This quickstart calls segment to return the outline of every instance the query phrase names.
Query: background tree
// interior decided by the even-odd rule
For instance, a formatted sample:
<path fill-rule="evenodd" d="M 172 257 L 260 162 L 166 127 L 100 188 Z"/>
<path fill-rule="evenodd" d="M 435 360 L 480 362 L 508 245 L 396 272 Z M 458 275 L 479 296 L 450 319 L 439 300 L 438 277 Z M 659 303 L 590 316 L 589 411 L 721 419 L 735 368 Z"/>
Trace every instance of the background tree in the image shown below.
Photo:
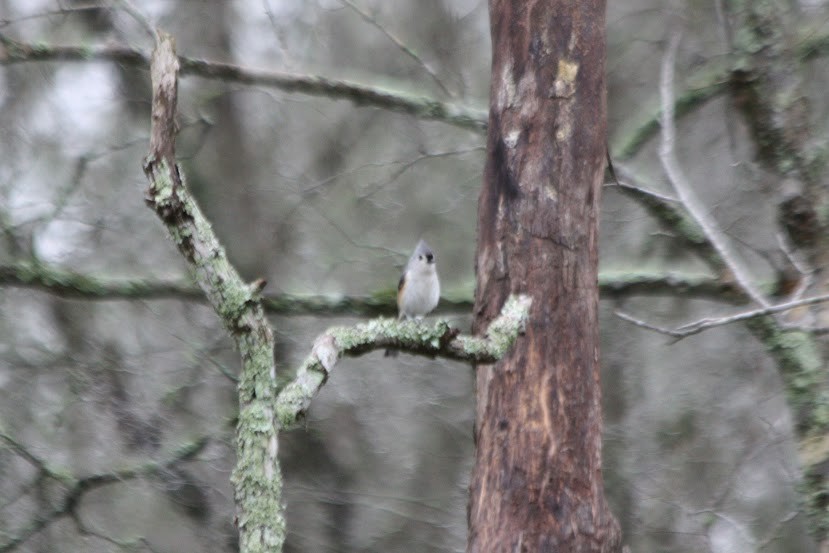
<path fill-rule="evenodd" d="M 608 6 L 610 145 L 622 183 L 605 190 L 600 234 L 606 485 L 610 504 L 632 549 L 683 551 L 815 551 L 825 532 L 825 360 L 822 304 L 712 327 L 710 321 L 677 331 L 678 326 L 822 294 L 825 95 L 826 7 L 822 2 L 672 3 L 637 1 Z M 234 466 L 237 354 L 150 211 L 141 204 L 146 181 L 137 162 L 147 153 L 151 38 L 133 17 L 107 3 L 0 2 L 1 282 L 0 416 L 4 448 L 0 455 L 3 549 L 104 551 L 131 544 L 156 551 L 236 550 L 230 470 Z M 267 289 L 280 376 L 301 365 L 313 338 L 330 325 L 394 311 L 389 299 L 401 262 L 422 232 L 436 248 L 445 289 L 442 314 L 470 312 L 475 203 L 481 176 L 489 62 L 487 5 L 473 2 L 301 3 L 239 0 L 233 3 L 141 2 L 148 18 L 174 35 L 183 59 L 178 157 L 209 219 L 246 281 L 263 275 L 278 286 Z M 472 377 L 466 367 L 401 356 L 396 366 L 369 356 L 335 371 L 308 413 L 306 425 L 279 443 L 289 509 L 287 550 L 461 549 L 465 542 L 465 509 L 472 454 Z M 678 341 L 620 319 L 618 315 L 686 337 Z M 702 209 L 692 210 L 675 186 L 685 182 Z"/>

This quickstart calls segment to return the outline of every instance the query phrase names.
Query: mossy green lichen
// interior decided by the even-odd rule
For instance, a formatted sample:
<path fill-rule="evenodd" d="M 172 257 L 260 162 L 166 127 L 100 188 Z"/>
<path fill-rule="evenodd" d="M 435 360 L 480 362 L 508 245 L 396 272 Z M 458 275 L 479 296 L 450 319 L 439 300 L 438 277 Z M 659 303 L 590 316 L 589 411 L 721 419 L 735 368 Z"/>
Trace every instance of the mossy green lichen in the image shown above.
<path fill-rule="evenodd" d="M 81 57 L 85 60 L 90 60 L 94 58 L 95 53 L 94 46 L 88 43 L 84 43 L 81 47 L 80 52 Z"/>
<path fill-rule="evenodd" d="M 239 422 L 237 428 L 237 463 L 231 478 L 240 514 L 238 524 L 244 551 L 280 551 L 285 537 L 285 522 L 281 500 L 282 493 L 282 478 L 276 455 L 277 451 L 277 429 L 273 423 L 274 416 L 272 407 L 266 401 L 257 400 L 244 407 L 239 414 Z"/>
<path fill-rule="evenodd" d="M 276 417 L 281 428 L 291 428 L 307 409 L 312 399 L 324 382 L 337 359 L 343 355 L 355 355 L 386 345 L 406 347 L 428 355 L 440 355 L 448 337 L 453 337 L 460 345 L 443 352 L 453 358 L 488 362 L 503 357 L 523 330 L 531 301 L 526 295 L 509 298 L 502 309 L 501 315 L 492 322 L 485 337 L 457 336 L 447 321 L 439 320 L 433 323 L 417 320 L 399 321 L 387 318 L 379 318 L 349 327 L 336 327 L 328 329 L 318 340 L 312 353 L 297 371 L 295 379 L 280 391 L 275 403 Z"/>
<path fill-rule="evenodd" d="M 51 46 L 47 43 L 43 41 L 37 41 L 32 44 L 32 52 L 36 55 L 46 55 L 50 54 L 52 50 Z"/>
<path fill-rule="evenodd" d="M 829 483 L 821 474 L 813 473 L 807 473 L 798 486 L 805 510 L 810 519 L 811 525 L 810 529 L 814 535 L 821 539 L 829 533 Z"/>
<path fill-rule="evenodd" d="M 309 359 L 305 363 L 295 379 L 280 392 L 275 403 L 276 417 L 278 423 L 283 430 L 293 427 L 297 422 L 298 417 L 307 410 L 311 400 L 326 378 L 327 374 L 322 366 Z"/>
<path fill-rule="evenodd" d="M 781 370 L 789 402 L 797 417 L 796 423 L 799 435 L 807 435 L 823 432 L 829 428 L 829 399 L 824 389 L 823 363 L 816 343 L 811 335 L 802 331 L 781 329 L 772 318 L 761 317 L 747 322 L 748 328 L 758 336 L 770 354 L 776 359 Z"/>

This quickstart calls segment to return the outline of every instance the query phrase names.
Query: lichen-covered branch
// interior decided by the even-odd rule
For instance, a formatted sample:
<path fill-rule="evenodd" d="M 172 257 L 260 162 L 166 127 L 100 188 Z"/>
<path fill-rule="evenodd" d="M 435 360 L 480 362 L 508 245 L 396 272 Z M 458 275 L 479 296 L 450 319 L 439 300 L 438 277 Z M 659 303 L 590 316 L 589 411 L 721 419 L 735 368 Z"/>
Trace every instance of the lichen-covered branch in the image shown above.
<path fill-rule="evenodd" d="M 204 292 L 189 281 L 156 279 L 148 277 L 118 278 L 67 270 L 52 264 L 32 260 L 0 265 L 0 287 L 16 287 L 36 289 L 60 297 L 95 301 L 172 299 L 201 302 L 207 301 Z M 707 275 L 671 272 L 616 269 L 599 273 L 599 284 L 602 298 L 619 298 L 640 295 L 673 295 L 739 303 L 745 302 L 731 283 Z M 397 312 L 393 290 L 361 296 L 282 294 L 263 294 L 260 301 L 268 314 L 287 316 L 363 316 L 367 317 L 394 316 Z M 467 312 L 472 308 L 472 297 L 461 296 L 452 298 L 442 297 L 435 314 Z"/>
<path fill-rule="evenodd" d="M 774 174 L 780 183 L 777 219 L 790 244 L 814 267 L 825 267 L 829 261 L 829 244 L 827 232 L 829 228 L 829 193 L 825 184 L 826 148 L 813 142 L 813 115 L 804 81 L 805 68 L 801 60 L 826 53 L 826 38 L 812 41 L 809 47 L 792 47 L 797 37 L 794 12 L 788 2 L 777 0 L 752 1 L 735 0 L 726 4 L 736 30 L 734 46 L 736 62 L 731 89 L 735 105 L 740 108 L 754 143 L 758 162 Z M 825 468 L 829 460 L 829 447 L 813 448 L 814 443 L 826 443 L 829 430 L 829 387 L 825 378 L 826 350 L 811 334 L 781 328 L 769 318 L 753 320 L 748 326 L 756 334 L 761 335 L 768 350 L 778 361 L 802 454 L 807 448 L 811 453 L 800 456 L 804 478 L 801 490 L 803 502 L 821 551 L 829 550 L 829 512 L 826 508 L 826 498 L 829 494 L 829 481 Z M 816 271 L 810 291 L 814 296 L 829 293 L 829 278 L 826 271 Z M 811 313 L 819 319 L 826 317 L 826 306 L 820 306 L 820 313 Z"/>
<path fill-rule="evenodd" d="M 445 102 L 404 91 L 317 75 L 295 74 L 271 70 L 255 69 L 227 63 L 208 61 L 178 56 L 181 74 L 231 82 L 276 88 L 284 91 L 351 101 L 359 106 L 370 106 L 411 115 L 419 119 L 440 121 L 461 128 L 482 133 L 486 126 L 487 115 L 486 110 Z M 150 58 L 141 50 L 121 45 L 59 46 L 43 43 L 33 44 L 14 40 L 0 33 L 0 65 L 27 62 L 50 61 L 75 61 L 106 60 L 133 66 L 149 66 Z"/>
<path fill-rule="evenodd" d="M 745 303 L 746 299 L 732 283 L 725 279 L 712 277 L 708 275 L 676 272 L 661 272 L 608 270 L 600 272 L 599 279 L 600 299 L 622 298 L 637 296 L 674 296 L 686 298 L 701 298 L 730 303 Z"/>
<path fill-rule="evenodd" d="M 523 296 L 510 296 L 502 308 L 501 315 L 491 323 L 484 336 L 472 336 L 462 335 L 442 320 L 431 324 L 421 321 L 399 321 L 392 319 L 378 319 L 352 326 L 330 328 L 316 339 L 310 355 L 300 367 L 294 380 L 282 389 L 276 400 L 277 416 L 282 427 L 288 428 L 296 424 L 304 415 L 314 397 L 326 381 L 338 360 L 345 356 L 355 356 L 374 350 L 393 347 L 413 354 L 479 363 L 492 363 L 501 358 L 509 349 L 524 329 L 531 304 L 531 298 Z"/>
<path fill-rule="evenodd" d="M 368 105 L 409 114 L 418 118 L 442 121 L 451 125 L 483 133 L 487 124 L 487 115 L 485 110 L 443 102 L 430 98 L 370 85 L 317 76 L 251 69 L 231 64 L 213 62 L 180 56 L 182 74 L 277 88 L 286 91 L 351 100 L 360 105 Z M 31 62 L 64 61 L 108 61 L 131 66 L 149 66 L 149 57 L 143 51 L 129 46 L 116 44 L 96 45 L 51 45 L 43 42 L 29 43 L 0 34 L 0 65 Z M 677 95 L 675 109 L 677 118 L 692 112 L 710 100 L 727 92 L 730 80 L 730 69 L 718 58 L 691 73 L 687 80 L 689 85 Z M 615 158 L 622 160 L 631 158 L 644 144 L 658 133 L 661 110 L 658 100 L 654 100 L 649 108 L 638 118 L 632 121 L 613 143 L 612 151 Z M 807 61 L 829 55 L 829 35 L 809 29 L 797 41 L 793 50 L 798 60 Z"/>
<path fill-rule="evenodd" d="M 38 289 L 59 297 L 92 300 L 146 299 L 156 299 L 173 298 L 187 300 L 203 300 L 204 296 L 200 289 L 189 282 L 146 278 L 112 278 L 94 274 L 88 274 L 67 270 L 51 264 L 33 260 L 0 265 L 0 286 Z"/>
<path fill-rule="evenodd" d="M 736 105 L 746 115 L 745 122 L 750 128 L 757 151 L 758 161 L 781 175 L 796 176 L 811 186 L 815 185 L 807 167 L 810 112 L 803 84 L 802 67 L 791 44 L 794 37 L 791 5 L 775 0 L 754 1 L 734 0 L 726 6 L 737 30 L 734 42 L 736 65 L 732 72 L 732 92 Z"/>
<path fill-rule="evenodd" d="M 274 338 L 258 296 L 258 286 L 245 283 L 230 263 L 211 226 L 184 185 L 184 177 L 175 160 L 175 121 L 179 64 L 172 37 L 158 30 L 156 47 L 152 57 L 151 72 L 153 91 L 150 151 L 143 167 L 150 182 L 146 200 L 165 225 L 170 236 L 185 260 L 193 278 L 220 317 L 224 326 L 235 340 L 242 359 L 242 368 L 238 387 L 240 408 L 237 430 L 237 465 L 233 473 L 241 552 L 280 551 L 285 538 L 285 523 L 281 503 L 282 480 L 277 457 L 277 425 L 272 404 L 275 394 Z"/>

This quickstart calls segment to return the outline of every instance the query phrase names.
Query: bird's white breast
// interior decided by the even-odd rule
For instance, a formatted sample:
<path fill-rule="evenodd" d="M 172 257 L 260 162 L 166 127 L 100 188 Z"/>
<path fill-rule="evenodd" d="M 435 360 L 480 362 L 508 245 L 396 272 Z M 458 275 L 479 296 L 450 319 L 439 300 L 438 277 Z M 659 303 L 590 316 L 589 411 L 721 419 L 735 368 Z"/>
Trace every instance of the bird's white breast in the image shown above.
<path fill-rule="evenodd" d="M 438 277 L 434 264 L 418 268 L 407 277 L 401 304 L 401 314 L 410 318 L 421 318 L 430 312 L 437 306 L 440 295 L 440 286 Z"/>

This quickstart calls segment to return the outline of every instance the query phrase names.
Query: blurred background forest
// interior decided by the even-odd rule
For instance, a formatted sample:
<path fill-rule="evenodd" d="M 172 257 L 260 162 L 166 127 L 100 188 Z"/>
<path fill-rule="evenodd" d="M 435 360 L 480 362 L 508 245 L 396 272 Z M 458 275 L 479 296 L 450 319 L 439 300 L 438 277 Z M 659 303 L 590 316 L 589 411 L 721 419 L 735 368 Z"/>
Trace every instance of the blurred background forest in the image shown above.
<path fill-rule="evenodd" d="M 682 35 L 676 60 L 677 138 L 675 152 L 689 185 L 758 289 L 782 302 L 794 293 L 826 293 L 820 270 L 829 245 L 802 224 L 823 194 L 827 109 L 829 2 L 633 1 L 608 3 L 609 146 L 622 180 L 637 187 L 606 186 L 603 204 L 601 255 L 605 481 L 608 498 L 633 552 L 818 551 L 816 519 L 805 504 L 804 469 L 804 441 L 822 436 L 814 400 L 794 395 L 786 355 L 808 340 L 806 396 L 826 385 L 821 307 L 779 317 L 774 325 L 818 325 L 782 346 L 751 325 L 722 326 L 677 341 L 618 318 L 617 310 L 663 328 L 746 309 L 743 293 L 726 268 L 670 222 L 641 189 L 674 196 L 659 160 L 660 73 L 669 37 Z M 0 551 L 235 551 L 232 488 L 238 356 L 214 313 L 187 284 L 185 266 L 143 198 L 147 183 L 140 166 L 148 147 L 150 85 L 146 65 L 100 59 L 68 60 L 44 55 L 51 46 L 132 47 L 148 54 L 153 44 L 133 17 L 109 4 L 68 0 L 0 0 L 0 500 Z M 311 94 L 189 73 L 181 78 L 178 154 L 190 186 L 244 278 L 268 278 L 267 295 L 314 295 L 337 306 L 311 308 L 288 298 L 271 313 L 278 340 L 277 363 L 286 378 L 325 327 L 394 311 L 391 298 L 402 265 L 420 236 L 435 248 L 446 300 L 440 314 L 467 328 L 474 285 L 475 214 L 485 155 L 483 131 L 349 101 L 332 93 Z M 378 352 L 342 362 L 311 408 L 306 426 L 281 437 L 289 534 L 286 551 L 461 551 L 465 549 L 467 486 L 472 463 L 473 379 L 469 366 L 402 355 L 391 361 Z M 380 1 L 372 0 L 145 0 L 134 5 L 175 38 L 179 55 L 248 67 L 353 81 L 462 106 L 483 120 L 487 111 L 490 53 L 487 2 L 463 0 Z M 797 108 L 766 112 L 756 106 L 793 98 Z M 754 48 L 750 28 L 768 42 Z"/>

